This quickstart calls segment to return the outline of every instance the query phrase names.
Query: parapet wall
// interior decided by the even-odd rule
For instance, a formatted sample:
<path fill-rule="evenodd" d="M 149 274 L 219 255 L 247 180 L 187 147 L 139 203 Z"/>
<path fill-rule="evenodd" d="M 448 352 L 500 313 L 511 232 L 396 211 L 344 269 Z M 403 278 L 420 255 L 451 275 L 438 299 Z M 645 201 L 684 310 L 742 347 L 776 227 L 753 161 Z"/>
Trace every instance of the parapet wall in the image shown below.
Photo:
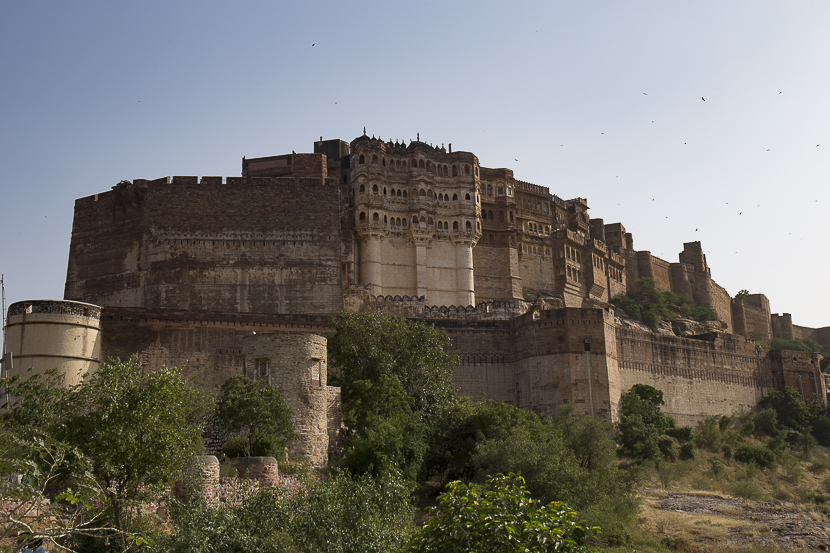
<path fill-rule="evenodd" d="M 214 178 L 207 183 L 195 184 L 196 177 L 174 177 L 174 183 L 167 184 L 168 178 L 134 183 L 76 201 L 65 294 L 66 299 L 81 299 L 105 306 L 114 306 L 259 313 L 338 314 L 343 308 L 341 276 L 340 203 L 338 183 L 322 178 L 272 177 L 228 178 L 224 184 Z"/>

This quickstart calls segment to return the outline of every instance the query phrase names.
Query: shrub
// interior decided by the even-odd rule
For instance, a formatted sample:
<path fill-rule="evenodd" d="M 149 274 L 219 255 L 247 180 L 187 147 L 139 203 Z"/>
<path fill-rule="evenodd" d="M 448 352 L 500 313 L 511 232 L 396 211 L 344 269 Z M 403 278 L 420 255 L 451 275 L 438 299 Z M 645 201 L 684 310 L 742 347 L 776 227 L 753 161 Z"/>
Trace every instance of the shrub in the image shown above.
<path fill-rule="evenodd" d="M 530 497 L 521 476 L 512 474 L 490 477 L 482 487 L 457 481 L 449 484 L 446 492 L 439 497 L 440 509 L 433 509 L 434 516 L 411 538 L 408 551 L 421 553 L 455 551 L 461 552 L 486 551 L 557 551 L 566 552 L 587 550 L 587 546 L 599 529 L 586 527 L 576 521 L 576 514 L 564 504 L 554 502 L 544 505 Z"/>
<path fill-rule="evenodd" d="M 766 498 L 763 492 L 753 483 L 749 481 L 742 480 L 734 483 L 727 488 L 728 493 L 741 498 L 756 501 L 761 501 Z"/>
<path fill-rule="evenodd" d="M 745 444 L 738 448 L 734 456 L 736 460 L 747 464 L 754 462 L 761 468 L 768 469 L 775 467 L 775 454 L 767 448 Z"/>
<path fill-rule="evenodd" d="M 696 448 L 694 442 L 687 442 L 682 444 L 680 450 L 680 459 L 685 460 L 694 460 L 696 457 Z"/>
<path fill-rule="evenodd" d="M 718 478 L 723 476 L 725 472 L 726 468 L 724 464 L 720 460 L 714 459 L 710 461 L 712 475 Z"/>
<path fill-rule="evenodd" d="M 754 418 L 754 426 L 756 432 L 770 436 L 775 436 L 778 430 L 778 422 L 776 410 L 770 408 L 766 408 L 757 413 Z"/>
<path fill-rule="evenodd" d="M 722 438 L 722 433 L 719 424 L 719 417 L 711 416 L 705 418 L 698 423 L 698 433 L 695 439 L 697 444 L 711 451 L 717 451 L 720 445 Z"/>
<path fill-rule="evenodd" d="M 733 457 L 733 451 L 732 447 L 728 444 L 724 444 L 721 449 L 722 449 L 722 453 L 725 459 L 730 461 Z"/>
<path fill-rule="evenodd" d="M 695 439 L 694 429 L 690 426 L 683 426 L 681 427 L 670 428 L 666 430 L 666 435 L 670 436 L 678 440 L 682 444 L 688 442 L 693 442 Z"/>
<path fill-rule="evenodd" d="M 658 446 L 662 454 L 666 459 L 673 460 L 677 458 L 677 452 L 674 446 L 674 440 L 669 436 L 663 435 L 658 438 Z"/>

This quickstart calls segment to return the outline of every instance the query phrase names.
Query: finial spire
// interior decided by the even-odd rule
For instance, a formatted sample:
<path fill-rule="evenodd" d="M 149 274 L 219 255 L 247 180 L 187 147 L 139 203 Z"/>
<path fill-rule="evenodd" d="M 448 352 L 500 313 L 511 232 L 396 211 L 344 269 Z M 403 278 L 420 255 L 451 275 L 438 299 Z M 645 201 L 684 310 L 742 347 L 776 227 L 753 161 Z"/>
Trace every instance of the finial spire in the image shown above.
<path fill-rule="evenodd" d="M 416 140 L 419 141 L 420 141 L 420 137 L 419 133 L 416 133 Z"/>
<path fill-rule="evenodd" d="M 366 135 L 366 128 L 365 125 L 363 131 L 364 135 Z"/>

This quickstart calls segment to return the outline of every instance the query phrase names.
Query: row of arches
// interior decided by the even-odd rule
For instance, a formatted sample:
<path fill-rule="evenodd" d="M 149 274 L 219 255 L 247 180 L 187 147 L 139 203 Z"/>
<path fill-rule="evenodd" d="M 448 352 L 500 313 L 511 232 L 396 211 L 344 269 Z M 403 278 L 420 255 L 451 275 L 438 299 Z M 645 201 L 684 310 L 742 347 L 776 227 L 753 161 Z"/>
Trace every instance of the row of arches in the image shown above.
<path fill-rule="evenodd" d="M 425 199 L 430 198 L 436 201 L 446 202 L 453 201 L 458 201 L 458 193 L 453 193 L 451 201 L 449 194 L 440 193 L 436 194 L 430 189 L 421 189 L 417 190 L 413 189 L 412 192 L 413 197 L 417 196 Z M 395 197 L 404 199 L 408 199 L 408 191 L 404 189 L 400 189 L 390 188 L 388 192 L 386 187 L 379 188 L 378 185 L 372 185 L 372 195 L 379 195 Z M 359 193 L 366 193 L 366 186 L 362 183 L 359 187 Z M 471 197 L 469 193 L 465 193 L 465 201 L 471 201 Z"/>
<path fill-rule="evenodd" d="M 540 256 L 544 255 L 546 258 L 551 256 L 551 252 L 549 248 L 547 248 L 533 244 L 522 244 L 520 250 L 523 254 L 530 255 Z"/>
<path fill-rule="evenodd" d="M 482 210 L 481 215 L 482 219 L 488 219 L 493 220 L 495 219 L 493 210 Z M 505 222 L 505 212 L 500 210 L 498 218 L 499 222 Z M 514 222 L 513 212 L 509 210 L 507 219 L 510 223 Z"/>
<path fill-rule="evenodd" d="M 464 164 L 463 168 L 456 164 L 436 164 L 429 160 L 420 159 L 411 161 L 396 159 L 389 159 L 388 164 L 386 157 L 380 157 L 376 154 L 372 154 L 370 161 L 370 165 L 380 165 L 394 170 L 403 171 L 410 169 L 420 169 L 435 173 L 442 176 L 459 176 L 460 171 L 468 177 L 471 173 L 471 168 L 469 164 Z M 358 165 L 366 164 L 366 155 L 360 154 L 358 158 Z M 478 176 L 478 168 L 476 167 L 475 172 Z"/>
<path fill-rule="evenodd" d="M 429 227 L 435 225 L 438 230 L 450 230 L 450 225 L 449 221 L 439 221 L 435 222 L 432 217 L 415 215 L 411 219 L 411 223 L 413 227 Z M 394 217 L 389 218 L 387 215 L 383 215 L 383 225 L 394 227 L 407 228 L 408 222 L 406 218 Z M 359 212 L 356 223 L 361 224 L 367 223 L 369 219 L 367 212 Z M 381 221 L 381 216 L 377 211 L 371 214 L 371 220 L 373 224 L 380 225 Z M 462 224 L 458 221 L 452 221 L 452 230 L 459 231 Z M 469 232 L 473 231 L 471 221 L 464 221 L 464 229 Z M 478 231 L 481 228 L 477 226 Z"/>
<path fill-rule="evenodd" d="M 550 235 L 550 226 L 544 225 L 540 225 L 531 221 L 529 221 L 523 224 L 523 229 L 528 232 L 533 232 L 531 233 Z"/>
<path fill-rule="evenodd" d="M 503 196 L 505 195 L 513 197 L 513 189 L 512 185 L 504 185 L 504 183 L 499 183 L 494 187 L 492 184 L 488 183 L 485 188 L 486 195 L 493 196 L 495 191 L 497 196 Z"/>

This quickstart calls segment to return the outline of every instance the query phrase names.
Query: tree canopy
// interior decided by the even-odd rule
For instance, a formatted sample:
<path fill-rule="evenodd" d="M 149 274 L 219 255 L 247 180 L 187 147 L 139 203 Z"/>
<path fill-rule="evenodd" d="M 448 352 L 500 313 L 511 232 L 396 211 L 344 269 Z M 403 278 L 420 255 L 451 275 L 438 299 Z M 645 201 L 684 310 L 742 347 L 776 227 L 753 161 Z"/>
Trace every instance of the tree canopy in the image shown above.
<path fill-rule="evenodd" d="M 117 538 L 126 545 L 127 525 L 123 518 L 125 505 L 131 501 L 150 497 L 178 479 L 186 459 L 203 448 L 202 433 L 205 422 L 212 411 L 212 399 L 199 389 L 192 387 L 183 379 L 179 368 L 167 367 L 146 374 L 141 372 L 137 357 L 126 361 L 115 360 L 104 364 L 77 385 L 70 388 L 63 387 L 61 378 L 54 373 L 23 380 L 17 377 L 0 381 L 0 385 L 15 398 L 1 419 L 6 430 L 18 436 L 42 436 L 74 448 L 90 460 L 90 471 L 104 491 L 104 499 L 110 511 Z M 42 411 L 48 405 L 50 412 Z"/>
<path fill-rule="evenodd" d="M 244 456 L 272 455 L 280 459 L 284 458 L 285 448 L 298 437 L 293 424 L 293 413 L 280 390 L 264 381 L 254 381 L 242 375 L 237 375 L 228 379 L 221 387 L 222 394 L 216 404 L 216 416 L 221 429 L 230 444 L 237 444 Z"/>
<path fill-rule="evenodd" d="M 599 528 L 589 528 L 576 521 L 576 513 L 562 503 L 552 502 L 545 505 L 531 497 L 521 476 L 513 474 L 499 475 L 486 479 L 483 485 L 468 484 L 458 481 L 448 484 L 446 492 L 437 499 L 441 507 L 433 510 L 434 517 L 427 521 L 421 530 L 413 535 L 408 551 L 415 553 L 441 553 L 451 551 L 463 553 L 499 552 L 570 552 L 585 551 Z"/>
<path fill-rule="evenodd" d="M 654 279 L 647 277 L 641 277 L 636 281 L 627 294 L 614 297 L 611 301 L 612 304 L 624 310 L 630 317 L 640 320 L 655 331 L 661 317 L 671 320 L 681 317 L 689 318 L 700 322 L 704 322 L 712 319 L 713 315 L 708 307 L 696 305 L 689 299 L 669 291 L 662 292 L 656 288 Z"/>

